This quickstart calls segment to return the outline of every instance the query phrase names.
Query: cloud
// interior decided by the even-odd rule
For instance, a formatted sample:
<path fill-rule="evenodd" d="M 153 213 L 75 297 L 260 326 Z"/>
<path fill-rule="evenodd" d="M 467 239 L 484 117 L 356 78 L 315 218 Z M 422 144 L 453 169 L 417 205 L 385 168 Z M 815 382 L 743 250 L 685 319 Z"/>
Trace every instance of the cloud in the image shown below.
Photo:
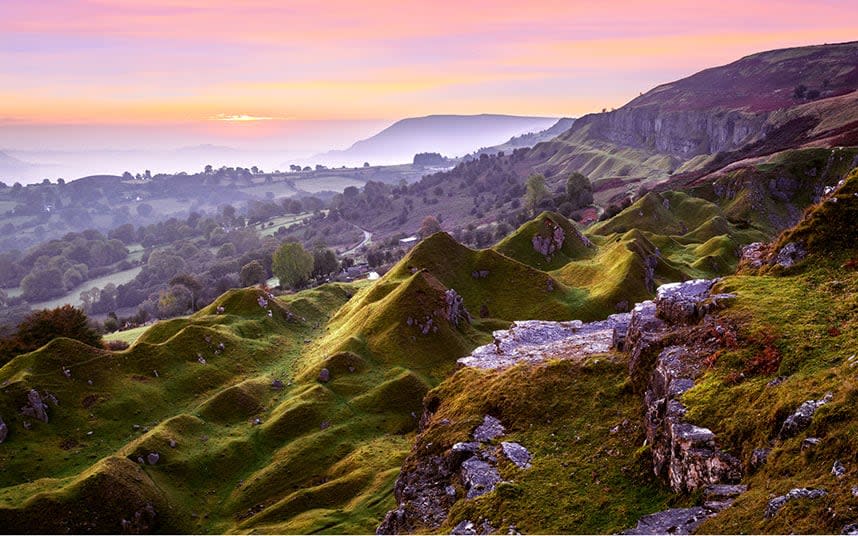
<path fill-rule="evenodd" d="M 220 113 L 208 119 L 216 121 L 235 122 L 269 121 L 277 118 L 271 117 L 258 116 L 243 114 L 224 114 Z"/>

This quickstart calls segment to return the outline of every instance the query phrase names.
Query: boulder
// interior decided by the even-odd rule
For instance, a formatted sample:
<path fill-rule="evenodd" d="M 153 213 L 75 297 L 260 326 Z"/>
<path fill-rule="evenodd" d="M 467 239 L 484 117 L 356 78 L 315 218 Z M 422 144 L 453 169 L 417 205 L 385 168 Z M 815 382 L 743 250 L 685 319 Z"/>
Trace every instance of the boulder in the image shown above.
<path fill-rule="evenodd" d="M 790 242 L 786 244 L 778 251 L 773 260 L 773 264 L 780 266 L 783 268 L 790 268 L 807 256 L 807 250 L 801 243 L 795 242 Z"/>
<path fill-rule="evenodd" d="M 483 421 L 474 431 L 472 435 L 475 440 L 481 442 L 488 442 L 505 434 L 505 428 L 498 419 L 489 415 L 485 415 Z"/>
<path fill-rule="evenodd" d="M 759 448 L 753 450 L 750 460 L 750 467 L 752 471 L 758 471 L 761 467 L 767 463 L 767 460 L 771 450 L 770 448 Z"/>
<path fill-rule="evenodd" d="M 847 535 L 858 535 L 858 523 L 852 523 L 843 527 L 840 534 Z"/>
<path fill-rule="evenodd" d="M 445 316 L 447 319 L 453 326 L 458 327 L 463 322 L 470 324 L 472 319 L 471 316 L 465 307 L 463 298 L 453 289 L 449 289 L 445 291 Z"/>
<path fill-rule="evenodd" d="M 771 518 L 785 505 L 791 501 L 799 499 L 817 499 L 827 495 L 827 491 L 822 489 L 804 488 L 794 488 L 784 495 L 776 497 L 769 501 L 765 513 L 765 518 Z"/>
<path fill-rule="evenodd" d="M 831 474 L 839 479 L 840 478 L 844 477 L 847 471 L 846 467 L 838 460 L 836 460 L 833 465 L 831 470 Z"/>
<path fill-rule="evenodd" d="M 636 535 L 665 534 L 674 534 L 681 535 L 690 534 L 707 519 L 713 515 L 712 511 L 703 507 L 692 507 L 671 509 L 659 512 L 642 517 L 635 528 L 624 531 L 622 534 Z"/>
<path fill-rule="evenodd" d="M 819 407 L 831 401 L 834 396 L 829 392 L 822 398 L 818 400 L 808 400 L 801 404 L 794 413 L 788 416 L 785 420 L 780 429 L 779 434 L 779 439 L 787 439 L 796 435 L 811 425 L 813 416 Z"/>
<path fill-rule="evenodd" d="M 155 465 L 159 462 L 160 458 L 160 454 L 156 452 L 152 452 L 148 454 L 146 459 L 149 465 Z"/>
<path fill-rule="evenodd" d="M 501 447 L 503 454 L 520 469 L 526 469 L 531 467 L 531 455 L 527 449 L 519 443 L 513 442 L 502 442 Z"/>
<path fill-rule="evenodd" d="M 43 402 L 41 397 L 35 389 L 29 391 L 27 396 L 28 400 L 28 404 L 21 409 L 23 415 L 39 420 L 46 423 L 49 421 L 47 412 L 48 406 Z"/>
<path fill-rule="evenodd" d="M 486 462 L 473 456 L 462 463 L 461 472 L 462 481 L 467 491 L 467 498 L 471 499 L 493 491 L 501 479 L 499 474 L 495 467 Z"/>
<path fill-rule="evenodd" d="M 331 374 L 328 368 L 322 368 L 319 373 L 318 377 L 318 381 L 322 383 L 326 383 L 330 381 L 331 377 Z"/>

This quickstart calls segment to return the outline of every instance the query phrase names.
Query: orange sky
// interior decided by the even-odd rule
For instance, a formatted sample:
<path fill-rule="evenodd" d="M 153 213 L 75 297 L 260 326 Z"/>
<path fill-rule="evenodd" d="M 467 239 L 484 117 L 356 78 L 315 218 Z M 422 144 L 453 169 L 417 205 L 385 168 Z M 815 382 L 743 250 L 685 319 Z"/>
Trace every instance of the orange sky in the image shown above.
<path fill-rule="evenodd" d="M 146 124 L 200 122 L 221 130 L 226 123 L 255 123 L 253 131 L 264 133 L 268 121 L 355 119 L 387 120 L 433 113 L 501 113 L 574 116 L 621 104 L 656 85 L 764 49 L 858 39 L 858 14 L 853 0 L 777 1 L 760 0 L 680 1 L 456 1 L 250 0 L 236 1 L 144 0 L 55 0 L 53 2 L 0 2 L 0 124 Z"/>

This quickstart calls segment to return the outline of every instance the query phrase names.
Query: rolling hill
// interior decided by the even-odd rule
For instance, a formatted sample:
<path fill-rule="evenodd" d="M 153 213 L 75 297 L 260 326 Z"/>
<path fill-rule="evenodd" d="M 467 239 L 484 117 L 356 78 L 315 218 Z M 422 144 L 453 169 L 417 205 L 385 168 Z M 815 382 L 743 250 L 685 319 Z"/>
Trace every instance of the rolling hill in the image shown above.
<path fill-rule="evenodd" d="M 365 160 L 374 165 L 383 164 L 398 164 L 411 162 L 415 153 L 428 152 L 438 152 L 445 156 L 462 156 L 483 147 L 498 144 L 514 136 L 545 130 L 558 122 L 557 118 L 535 117 L 484 114 L 480 115 L 434 115 L 400 120 L 372 137 L 357 142 L 347 149 L 339 151 L 331 151 L 314 157 L 312 161 L 335 165 L 360 166 Z"/>

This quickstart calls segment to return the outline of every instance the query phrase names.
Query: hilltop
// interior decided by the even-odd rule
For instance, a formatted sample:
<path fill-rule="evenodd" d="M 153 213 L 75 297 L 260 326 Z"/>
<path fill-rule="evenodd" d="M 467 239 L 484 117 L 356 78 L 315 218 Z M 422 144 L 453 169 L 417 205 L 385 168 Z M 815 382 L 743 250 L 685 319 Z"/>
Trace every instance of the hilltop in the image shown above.
<path fill-rule="evenodd" d="M 328 152 L 313 158 L 331 165 L 359 165 L 365 161 L 375 164 L 398 164 L 411 162 L 415 154 L 425 152 L 437 152 L 450 157 L 462 156 L 481 147 L 495 145 L 514 136 L 545 130 L 558 122 L 556 118 L 483 114 L 479 115 L 433 115 L 399 120 L 374 136 L 357 142 L 346 150 Z"/>

